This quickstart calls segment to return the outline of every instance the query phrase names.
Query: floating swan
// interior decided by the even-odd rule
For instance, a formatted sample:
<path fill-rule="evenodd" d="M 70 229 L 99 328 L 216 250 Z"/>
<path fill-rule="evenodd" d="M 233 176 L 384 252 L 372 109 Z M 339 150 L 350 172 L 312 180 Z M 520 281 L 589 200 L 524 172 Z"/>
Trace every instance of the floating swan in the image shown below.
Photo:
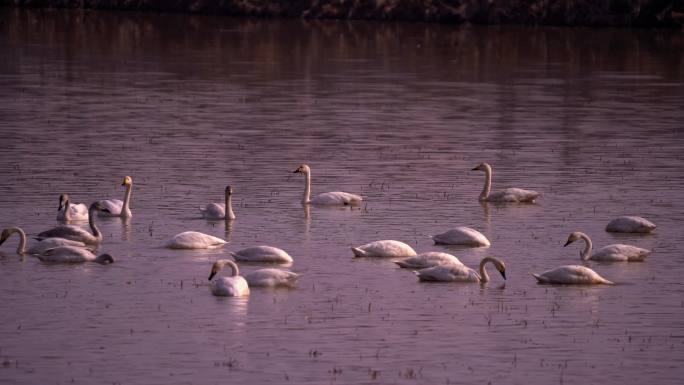
<path fill-rule="evenodd" d="M 606 227 L 606 231 L 610 232 L 629 233 L 650 233 L 656 228 L 655 224 L 639 216 L 621 216 L 610 221 Z"/>
<path fill-rule="evenodd" d="M 47 250 L 60 246 L 86 247 L 85 243 L 61 238 L 46 238 L 36 243 L 27 250 L 26 249 L 27 237 L 24 231 L 18 227 L 10 227 L 3 230 L 0 236 L 0 245 L 8 239 L 12 234 L 16 233 L 20 235 L 20 241 L 16 252 L 21 255 L 24 254 L 41 254 Z"/>
<path fill-rule="evenodd" d="M 584 240 L 586 245 L 583 251 L 580 252 L 581 259 L 585 261 L 590 259 L 597 261 L 617 262 L 624 261 L 629 262 L 642 261 L 651 253 L 650 250 L 645 249 L 634 246 L 621 244 L 612 244 L 603 247 L 592 254 L 592 242 L 588 235 L 579 231 L 571 233 L 564 246 L 566 246 L 580 239 Z"/>
<path fill-rule="evenodd" d="M 69 225 L 64 225 L 39 233 L 36 237 L 37 239 L 42 240 L 46 238 L 62 238 L 85 243 L 86 244 L 99 244 L 102 240 L 102 235 L 96 226 L 94 220 L 94 212 L 106 210 L 101 206 L 99 202 L 95 202 L 90 205 L 88 212 L 88 221 L 92 233 L 89 232 L 80 227 Z"/>
<path fill-rule="evenodd" d="M 481 233 L 474 229 L 466 227 L 458 227 L 456 228 L 437 235 L 430 236 L 436 244 L 451 245 L 462 245 L 476 247 L 487 247 L 491 245 L 490 241 Z"/>
<path fill-rule="evenodd" d="M 233 221 L 236 217 L 232 208 L 231 196 L 233 191 L 231 186 L 227 186 L 225 189 L 225 203 L 211 203 L 207 204 L 204 208 L 200 207 L 200 210 L 203 218 L 211 220 L 228 219 Z M 227 213 L 225 212 L 227 207 Z"/>
<path fill-rule="evenodd" d="M 100 205 L 108 211 L 101 211 L 101 216 L 130 218 L 132 215 L 129 205 L 133 181 L 131 176 L 125 176 L 123 181 L 121 185 L 125 186 L 125 190 L 124 201 L 119 200 L 115 199 L 107 200 L 103 200 L 99 201 Z"/>
<path fill-rule="evenodd" d="M 355 257 L 391 257 L 398 258 L 413 257 L 417 255 L 413 248 L 402 242 L 394 240 L 380 240 L 356 247 L 351 247 Z"/>
<path fill-rule="evenodd" d="M 418 269 L 422 269 L 445 264 L 462 264 L 458 258 L 450 254 L 441 252 L 427 252 L 401 260 L 393 261 L 402 268 Z"/>
<path fill-rule="evenodd" d="M 540 274 L 531 274 L 537 279 L 538 283 L 547 284 L 614 284 L 614 283 L 602 277 L 592 269 L 578 265 L 565 265 L 544 272 Z"/>
<path fill-rule="evenodd" d="M 236 261 L 270 263 L 293 263 L 293 258 L 288 253 L 281 249 L 270 246 L 254 246 L 234 252 L 230 252 L 230 254 Z"/>
<path fill-rule="evenodd" d="M 172 249 L 203 249 L 220 247 L 227 243 L 226 241 L 220 238 L 199 232 L 193 231 L 186 231 L 175 235 L 166 243 L 165 247 Z"/>
<path fill-rule="evenodd" d="M 68 194 L 61 194 L 59 197 L 59 202 L 57 218 L 58 221 L 83 221 L 88 219 L 88 207 L 84 204 L 71 204 Z"/>
<path fill-rule="evenodd" d="M 249 273 L 245 275 L 245 278 L 250 287 L 291 287 L 296 285 L 299 275 L 293 272 L 277 269 L 267 268 L 265 269 L 260 269 Z"/>
<path fill-rule="evenodd" d="M 243 277 L 239 276 L 239 270 L 237 264 L 230 260 L 222 259 L 214 263 L 209 277 L 210 285 L 210 289 L 213 295 L 218 296 L 227 296 L 234 297 L 247 296 L 251 293 L 247 282 Z M 230 266 L 232 270 L 231 276 L 223 276 L 212 281 L 212 278 L 226 265 Z"/>
<path fill-rule="evenodd" d="M 329 192 L 320 194 L 311 199 L 311 172 L 309 166 L 305 164 L 301 164 L 293 173 L 302 173 L 305 177 L 305 187 L 302 204 L 325 205 L 359 205 L 364 200 L 361 196 L 349 193 L 336 191 L 337 192 Z"/>
<path fill-rule="evenodd" d="M 469 282 L 484 283 L 490 280 L 485 268 L 486 263 L 492 263 L 500 273 L 505 280 L 505 266 L 503 262 L 497 258 L 493 257 L 484 257 L 479 265 L 479 273 L 472 269 L 462 264 L 450 264 L 440 265 L 416 271 L 420 281 L 456 282 Z"/>
<path fill-rule="evenodd" d="M 37 256 L 42 262 L 55 263 L 72 263 L 95 262 L 102 264 L 107 264 L 114 263 L 114 260 L 112 256 L 108 254 L 102 254 L 98 256 L 95 255 L 90 251 L 84 248 L 69 246 L 59 246 L 45 251 Z"/>
<path fill-rule="evenodd" d="M 527 190 L 516 188 L 508 188 L 497 192 L 491 193 L 492 173 L 492 169 L 490 165 L 486 163 L 482 163 L 472 169 L 473 171 L 477 170 L 484 171 L 486 176 L 484 187 L 479 197 L 479 201 L 498 202 L 524 202 L 529 203 L 534 202 L 537 197 L 541 194 L 532 190 Z"/>

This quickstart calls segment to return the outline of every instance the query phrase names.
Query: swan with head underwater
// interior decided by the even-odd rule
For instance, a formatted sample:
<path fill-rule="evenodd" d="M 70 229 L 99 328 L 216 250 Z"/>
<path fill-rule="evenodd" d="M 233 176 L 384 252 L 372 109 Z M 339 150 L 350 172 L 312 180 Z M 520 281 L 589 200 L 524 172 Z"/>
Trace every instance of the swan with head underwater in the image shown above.
<path fill-rule="evenodd" d="M 234 297 L 247 296 L 251 293 L 246 279 L 239 275 L 239 270 L 237 264 L 230 260 L 224 259 L 220 259 L 213 264 L 211 272 L 208 279 L 210 282 L 210 290 L 214 296 L 225 296 Z M 231 275 L 219 277 L 212 281 L 212 278 L 222 269 L 227 265 L 231 267 L 232 271 Z"/>
<path fill-rule="evenodd" d="M 644 218 L 639 216 L 620 216 L 610 221 L 607 225 L 605 230 L 608 232 L 629 233 L 651 233 L 657 227 L 655 224 Z"/>
<path fill-rule="evenodd" d="M 336 191 L 323 193 L 319 194 L 312 198 L 311 197 L 311 171 L 309 166 L 305 164 L 301 164 L 293 173 L 302 173 L 305 177 L 305 187 L 302 200 L 302 204 L 308 204 L 324 206 L 347 205 L 345 206 L 358 205 L 364 200 L 361 196 L 345 192 Z"/>
<path fill-rule="evenodd" d="M 517 188 L 509 188 L 491 193 L 492 173 L 492 167 L 487 163 L 481 163 L 472 169 L 473 171 L 477 170 L 485 172 L 485 183 L 482 191 L 479 197 L 480 201 L 491 202 L 532 203 L 541 195 L 536 191 Z"/>
<path fill-rule="evenodd" d="M 412 247 L 402 242 L 394 240 L 379 240 L 356 247 L 350 247 L 355 257 L 375 257 L 384 258 L 388 257 L 399 258 L 415 257 L 417 254 Z"/>
<path fill-rule="evenodd" d="M 225 188 L 225 203 L 209 203 L 204 207 L 200 207 L 200 211 L 203 218 L 210 220 L 218 220 L 222 219 L 233 220 L 236 218 L 232 208 L 232 196 L 233 190 L 230 185 Z"/>
<path fill-rule="evenodd" d="M 272 268 L 265 268 L 263 269 L 255 270 L 245 275 L 244 277 L 250 287 L 293 287 L 296 285 L 299 275 L 296 273 L 284 270 Z"/>
<path fill-rule="evenodd" d="M 40 233 L 35 238 L 42 241 L 47 238 L 62 238 L 85 243 L 88 245 L 98 245 L 102 240 L 102 234 L 96 226 L 94 220 L 94 212 L 97 211 L 101 212 L 106 210 L 99 202 L 95 202 L 90 205 L 88 212 L 88 220 L 91 233 L 81 227 L 70 225 L 62 225 Z"/>
<path fill-rule="evenodd" d="M 482 259 L 479 265 L 479 272 L 462 264 L 443 264 L 421 270 L 415 271 L 420 281 L 439 282 L 460 282 L 483 283 L 489 282 L 490 278 L 485 269 L 485 265 L 489 263 L 493 264 L 505 280 L 506 278 L 505 271 L 506 271 L 504 263 L 498 258 L 489 256 Z"/>
<path fill-rule="evenodd" d="M 68 263 L 72 264 L 75 263 L 94 262 L 102 264 L 109 264 L 114 263 L 113 257 L 109 254 L 102 254 L 97 256 L 87 249 L 73 246 L 60 246 L 55 248 L 47 249 L 42 253 L 37 255 L 37 258 L 46 263 Z"/>
<path fill-rule="evenodd" d="M 580 256 L 583 261 L 591 260 L 595 261 L 614 262 L 641 262 L 651 253 L 650 250 L 645 249 L 634 246 L 622 244 L 613 244 L 605 246 L 592 253 L 592 242 L 589 236 L 583 232 L 575 231 L 569 235 L 564 247 L 580 239 L 585 242 L 585 248 L 580 252 Z"/>
<path fill-rule="evenodd" d="M 13 234 L 19 234 L 20 240 L 16 251 L 18 255 L 29 254 L 35 255 L 44 253 L 46 250 L 61 246 L 69 246 L 83 248 L 87 247 L 85 243 L 62 238 L 46 238 L 37 242 L 26 250 L 27 238 L 26 233 L 20 227 L 11 227 L 3 229 L 0 235 L 0 246 Z"/>
<path fill-rule="evenodd" d="M 70 198 L 68 194 L 60 194 L 59 198 L 59 202 L 57 218 L 58 221 L 83 221 L 88 220 L 88 207 L 84 204 L 70 204 Z"/>
<path fill-rule="evenodd" d="M 99 203 L 106 211 L 101 211 L 101 216 L 129 218 L 132 217 L 132 213 L 130 209 L 130 199 L 133 182 L 131 176 L 125 176 L 121 185 L 125 187 L 124 201 L 116 199 L 104 200 L 100 200 Z"/>
<path fill-rule="evenodd" d="M 186 231 L 175 235 L 170 239 L 169 239 L 165 245 L 166 248 L 175 249 L 208 249 L 221 247 L 228 242 L 220 238 L 196 231 Z"/>

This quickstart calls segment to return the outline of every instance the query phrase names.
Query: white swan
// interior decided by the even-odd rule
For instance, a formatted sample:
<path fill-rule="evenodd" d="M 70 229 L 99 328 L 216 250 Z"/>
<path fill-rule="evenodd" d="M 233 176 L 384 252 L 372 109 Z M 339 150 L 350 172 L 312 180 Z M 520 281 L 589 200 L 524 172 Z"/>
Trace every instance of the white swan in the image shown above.
<path fill-rule="evenodd" d="M 247 282 L 243 277 L 239 276 L 239 270 L 237 264 L 230 260 L 222 259 L 217 261 L 213 264 L 211 272 L 209 276 L 210 285 L 210 289 L 213 295 L 218 296 L 225 296 L 234 297 L 247 296 L 251 293 Z M 232 270 L 232 274 L 229 276 L 222 276 L 212 281 L 212 278 L 226 265 L 230 266 Z"/>
<path fill-rule="evenodd" d="M 431 236 L 435 244 L 450 245 L 462 245 L 474 247 L 487 247 L 491 245 L 490 241 L 480 232 L 471 228 L 461 226 L 443 233 Z"/>
<path fill-rule="evenodd" d="M 17 249 L 17 253 L 21 255 L 24 254 L 41 254 L 47 250 L 60 246 L 86 247 L 85 243 L 61 238 L 47 238 L 39 241 L 26 250 L 27 237 L 24 231 L 18 227 L 10 227 L 3 230 L 0 236 L 0 245 L 4 243 L 12 234 L 16 233 L 20 235 L 20 240 Z"/>
<path fill-rule="evenodd" d="M 130 199 L 133 182 L 132 177 L 126 175 L 121 185 L 125 186 L 125 190 L 124 201 L 118 200 L 119 199 L 103 200 L 99 201 L 100 205 L 108 211 L 101 211 L 101 216 L 130 218 L 132 215 L 130 208 Z"/>
<path fill-rule="evenodd" d="M 61 194 L 59 197 L 59 202 L 57 218 L 58 221 L 83 221 L 88 219 L 88 207 L 84 204 L 71 204 L 68 194 Z"/>
<path fill-rule="evenodd" d="M 211 203 L 207 204 L 204 208 L 200 207 L 200 211 L 203 218 L 211 220 L 228 219 L 233 221 L 236 217 L 232 208 L 232 199 L 231 199 L 233 191 L 231 186 L 227 186 L 225 189 L 225 203 Z"/>
<path fill-rule="evenodd" d="M 72 263 L 95 262 L 102 264 L 107 264 L 114 263 L 114 258 L 110 255 L 105 253 L 98 256 L 95 255 L 90 251 L 84 248 L 69 246 L 61 246 L 46 250 L 42 254 L 36 255 L 42 262 L 55 263 Z"/>
<path fill-rule="evenodd" d="M 245 275 L 245 278 L 250 287 L 292 287 L 296 285 L 299 275 L 293 272 L 277 269 L 268 268 L 256 270 Z"/>
<path fill-rule="evenodd" d="M 606 231 L 610 232 L 629 233 L 650 233 L 656 228 L 655 224 L 639 216 L 621 216 L 614 219 L 609 222 L 606 227 Z"/>
<path fill-rule="evenodd" d="M 416 271 L 420 281 L 455 282 L 467 282 L 484 283 L 491 280 L 485 269 L 486 263 L 492 263 L 500 273 L 504 279 L 506 279 L 505 270 L 505 266 L 503 262 L 497 258 L 493 257 L 484 257 L 479 265 L 479 273 L 472 269 L 462 264 L 450 264 L 440 265 Z"/>
<path fill-rule="evenodd" d="M 473 171 L 477 170 L 485 172 L 486 177 L 484 187 L 479 197 L 479 201 L 498 202 L 522 202 L 529 203 L 534 202 L 537 197 L 541 194 L 532 190 L 526 190 L 518 188 L 509 188 L 491 193 L 492 173 L 492 169 L 490 165 L 486 163 L 482 163 L 472 169 Z"/>
<path fill-rule="evenodd" d="M 402 242 L 394 240 L 380 240 L 356 247 L 351 247 L 355 257 L 391 257 L 398 258 L 413 257 L 417 255 L 417 254 L 412 247 Z"/>
<path fill-rule="evenodd" d="M 203 249 L 220 247 L 227 243 L 226 241 L 220 238 L 199 232 L 195 231 L 186 231 L 175 235 L 167 241 L 165 247 L 172 249 Z"/>
<path fill-rule="evenodd" d="M 293 263 L 293 258 L 288 253 L 281 249 L 270 246 L 254 246 L 237 251 L 228 253 L 237 261 L 248 262 L 275 263 Z"/>
<path fill-rule="evenodd" d="M 450 254 L 441 252 L 427 252 L 401 260 L 393 261 L 402 268 L 417 269 L 422 269 L 445 264 L 462 264 L 458 258 Z"/>
<path fill-rule="evenodd" d="M 531 274 L 537 279 L 538 283 L 547 284 L 612 284 L 614 283 L 602 277 L 597 273 L 591 269 L 580 265 L 565 265 L 544 272 L 540 274 Z"/>
<path fill-rule="evenodd" d="M 312 199 L 311 198 L 311 172 L 309 166 L 305 164 L 301 164 L 293 173 L 302 173 L 305 177 L 305 188 L 302 200 L 302 204 L 325 205 L 359 205 L 364 200 L 361 196 L 349 193 L 336 191 L 319 194 Z"/>
<path fill-rule="evenodd" d="M 613 244 L 605 246 L 601 248 L 592 254 L 592 242 L 588 235 L 581 232 L 577 231 L 570 234 L 564 247 L 576 241 L 581 239 L 585 241 L 585 248 L 580 253 L 581 259 L 585 261 L 590 259 L 596 261 L 619 262 L 638 262 L 642 261 L 651 253 L 650 250 L 645 249 L 634 246 L 621 244 Z"/>
<path fill-rule="evenodd" d="M 98 201 L 90 205 L 88 212 L 88 216 L 89 226 L 92 232 L 92 233 L 89 232 L 80 227 L 69 225 L 64 225 L 39 233 L 35 238 L 41 240 L 48 238 L 62 238 L 82 242 L 89 245 L 91 244 L 95 245 L 100 243 L 102 240 L 102 235 L 96 226 L 94 220 L 94 212 L 105 210 Z"/>

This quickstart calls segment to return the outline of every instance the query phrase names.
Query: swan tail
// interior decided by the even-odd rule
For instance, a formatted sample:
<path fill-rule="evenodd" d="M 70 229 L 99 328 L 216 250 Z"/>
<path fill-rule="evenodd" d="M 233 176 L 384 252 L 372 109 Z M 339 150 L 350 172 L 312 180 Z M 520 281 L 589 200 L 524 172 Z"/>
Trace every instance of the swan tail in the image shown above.
<path fill-rule="evenodd" d="M 396 261 L 392 261 L 396 264 L 402 268 L 409 268 L 410 266 L 406 263 L 404 261 L 400 261 L 398 260 Z"/>
<path fill-rule="evenodd" d="M 355 257 L 366 257 L 367 255 L 367 253 L 359 248 L 351 247 L 352 252 L 353 252 Z"/>
<path fill-rule="evenodd" d="M 601 283 L 604 284 L 611 285 L 615 285 L 615 283 L 604 278 L 600 278 L 602 279 Z"/>
<path fill-rule="evenodd" d="M 544 283 L 548 282 L 544 278 L 537 274 L 532 274 L 532 275 L 538 282 L 539 283 Z"/>

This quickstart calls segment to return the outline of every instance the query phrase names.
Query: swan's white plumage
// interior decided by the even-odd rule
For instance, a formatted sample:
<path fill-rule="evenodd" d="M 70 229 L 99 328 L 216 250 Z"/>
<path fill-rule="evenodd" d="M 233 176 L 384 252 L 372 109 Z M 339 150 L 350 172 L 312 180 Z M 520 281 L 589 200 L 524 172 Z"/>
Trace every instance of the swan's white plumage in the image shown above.
<path fill-rule="evenodd" d="M 492 175 L 492 167 L 487 163 L 482 163 L 472 169 L 485 172 L 485 183 L 482 191 L 479 197 L 480 201 L 511 203 L 533 203 L 541 194 L 532 190 L 528 190 L 517 188 L 509 188 L 491 193 Z"/>
<path fill-rule="evenodd" d="M 40 233 L 36 237 L 37 239 L 42 240 L 48 238 L 62 238 L 80 242 L 90 245 L 94 245 L 99 244 L 102 240 L 102 236 L 94 221 L 94 211 L 101 211 L 103 208 L 99 202 L 91 204 L 88 211 L 89 212 L 88 219 L 90 229 L 92 233 L 80 227 L 71 225 L 62 225 Z"/>
<path fill-rule="evenodd" d="M 94 255 L 92 252 L 84 248 L 69 246 L 60 246 L 55 248 L 49 249 L 36 256 L 43 262 L 54 263 L 72 263 L 95 262 L 105 264 L 114 262 L 113 258 L 108 254 L 103 254 L 99 256 Z"/>
<path fill-rule="evenodd" d="M 232 207 L 231 199 L 233 191 L 231 186 L 227 186 L 225 190 L 225 199 L 224 203 L 209 203 L 204 207 L 200 207 L 200 211 L 203 218 L 210 220 L 228 219 L 232 220 L 236 218 L 234 213 Z"/>
<path fill-rule="evenodd" d="M 68 246 L 81 248 L 85 248 L 86 244 L 82 242 L 70 240 L 62 238 L 45 238 L 31 246 L 26 252 L 29 254 L 42 254 L 47 250 L 62 246 Z"/>
<path fill-rule="evenodd" d="M 311 195 L 311 171 L 309 166 L 305 164 L 301 164 L 293 173 L 302 173 L 305 177 L 305 187 L 302 202 L 304 204 L 310 204 L 323 206 L 328 205 L 358 205 L 362 203 L 363 199 L 360 195 L 337 191 L 323 193 L 316 195 L 312 200 Z"/>
<path fill-rule="evenodd" d="M 250 287 L 291 287 L 296 285 L 299 275 L 293 272 L 277 269 L 267 268 L 265 269 L 260 269 L 249 273 L 245 275 L 245 278 Z"/>
<path fill-rule="evenodd" d="M 82 221 L 88 219 L 88 207 L 84 204 L 71 204 L 68 194 L 61 194 L 59 198 L 59 204 L 57 218 L 58 221 Z"/>
<path fill-rule="evenodd" d="M 436 252 L 425 252 L 427 253 L 422 253 L 413 257 L 409 257 L 402 260 L 393 261 L 402 268 L 417 269 L 422 269 L 445 264 L 462 264 L 458 258 L 448 253 Z"/>
<path fill-rule="evenodd" d="M 566 246 L 580 239 L 585 241 L 585 248 L 580 253 L 581 260 L 591 260 L 609 262 L 638 262 L 642 261 L 650 254 L 650 250 L 645 249 L 634 246 L 621 244 L 613 244 L 605 246 L 598 250 L 592 253 L 592 249 L 593 245 L 590 237 L 583 232 L 575 231 L 569 235 L 568 239 L 565 245 Z"/>
<path fill-rule="evenodd" d="M 223 296 L 236 297 L 247 296 L 251 293 L 247 282 L 243 277 L 239 275 L 239 270 L 237 265 L 232 261 L 223 259 L 216 261 L 213 265 L 209 278 L 210 282 L 210 290 L 214 296 Z M 212 280 L 213 277 L 226 265 L 230 266 L 232 270 L 231 276 L 222 276 Z"/>
<path fill-rule="evenodd" d="M 351 247 L 355 257 L 386 257 L 403 258 L 416 256 L 417 254 L 412 247 L 402 242 L 394 240 L 380 240 L 356 247 Z"/>
<path fill-rule="evenodd" d="M 220 247 L 227 243 L 226 241 L 220 238 L 199 232 L 193 231 L 187 231 L 175 235 L 167 242 L 165 246 L 172 249 L 203 249 Z"/>
<path fill-rule="evenodd" d="M 443 233 L 431 236 L 435 244 L 456 245 L 460 245 L 476 247 L 487 247 L 491 245 L 490 241 L 480 232 L 471 228 L 461 226 Z"/>
<path fill-rule="evenodd" d="M 105 210 L 101 211 L 99 216 L 131 218 L 132 214 L 130 208 L 130 198 L 133 184 L 132 177 L 126 175 L 121 185 L 125 187 L 124 201 L 116 199 L 102 200 L 98 202 Z"/>
<path fill-rule="evenodd" d="M 591 269 L 580 265 L 565 265 L 544 272 L 540 274 L 533 274 L 539 283 L 556 284 L 612 284 L 614 283 L 602 277 L 597 273 Z"/>
<path fill-rule="evenodd" d="M 293 258 L 288 253 L 281 249 L 270 246 L 256 246 L 229 253 L 234 257 L 236 261 L 249 262 L 272 263 L 293 263 Z"/>
<path fill-rule="evenodd" d="M 631 233 L 650 233 L 656 228 L 655 224 L 639 216 L 621 216 L 610 221 L 606 227 L 606 231 L 610 232 Z"/>
<path fill-rule="evenodd" d="M 421 281 L 446 282 L 466 282 L 481 283 L 488 282 L 490 279 L 483 267 L 488 263 L 493 263 L 497 269 L 505 279 L 505 265 L 499 259 L 492 257 L 486 257 L 479 263 L 479 273 L 476 271 L 462 264 L 446 264 L 438 265 L 420 270 L 415 272 Z"/>

